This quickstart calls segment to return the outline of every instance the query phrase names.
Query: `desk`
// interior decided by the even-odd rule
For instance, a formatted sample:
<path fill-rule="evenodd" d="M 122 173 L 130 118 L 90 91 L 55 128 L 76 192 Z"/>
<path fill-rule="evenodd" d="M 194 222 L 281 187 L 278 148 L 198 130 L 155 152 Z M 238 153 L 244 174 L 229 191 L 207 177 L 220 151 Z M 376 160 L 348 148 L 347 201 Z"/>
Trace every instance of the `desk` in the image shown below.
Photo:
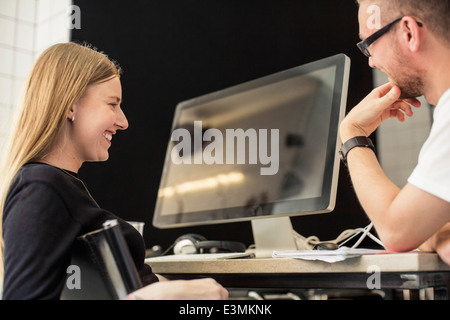
<path fill-rule="evenodd" d="M 208 260 L 176 260 L 166 261 L 153 258 L 145 260 L 152 267 L 154 272 L 172 278 L 191 279 L 208 276 L 214 278 L 226 288 L 318 289 L 365 289 L 398 290 L 407 291 L 411 299 L 420 299 L 420 290 L 425 289 L 432 291 L 432 298 L 438 300 L 449 300 L 450 272 L 450 266 L 441 261 L 436 253 L 412 252 L 410 253 L 367 255 L 333 263 L 283 258 Z"/>

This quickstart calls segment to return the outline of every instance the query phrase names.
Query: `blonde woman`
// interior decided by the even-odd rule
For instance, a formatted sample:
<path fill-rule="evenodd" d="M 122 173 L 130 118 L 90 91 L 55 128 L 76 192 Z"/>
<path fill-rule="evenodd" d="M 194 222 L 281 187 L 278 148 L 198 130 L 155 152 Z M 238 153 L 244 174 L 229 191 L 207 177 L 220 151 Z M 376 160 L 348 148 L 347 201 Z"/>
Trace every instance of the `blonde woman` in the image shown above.
<path fill-rule="evenodd" d="M 18 109 L 17 120 L 1 164 L 0 179 L 0 211 L 2 226 L 0 275 L 3 280 L 3 299 L 58 299 L 65 284 L 66 271 L 70 261 L 72 244 L 78 236 L 101 227 L 106 220 L 118 219 L 133 258 L 145 286 L 129 297 L 144 299 L 228 299 L 228 292 L 212 279 L 185 281 L 160 281 L 145 262 L 145 244 L 139 232 L 123 220 L 98 206 L 77 173 L 85 161 L 106 161 L 113 136 L 128 127 L 128 121 L 121 108 L 121 97 L 120 67 L 103 54 L 88 46 L 72 43 L 56 44 L 43 52 L 34 65 L 27 83 L 23 102 Z"/>

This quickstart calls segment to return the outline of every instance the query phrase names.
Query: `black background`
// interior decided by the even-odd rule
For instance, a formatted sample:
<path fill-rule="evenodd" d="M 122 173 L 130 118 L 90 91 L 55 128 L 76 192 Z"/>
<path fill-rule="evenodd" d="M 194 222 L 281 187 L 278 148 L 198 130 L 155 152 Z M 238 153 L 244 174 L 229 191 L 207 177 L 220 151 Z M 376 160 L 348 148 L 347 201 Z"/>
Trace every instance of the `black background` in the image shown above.
<path fill-rule="evenodd" d="M 129 121 L 129 128 L 114 137 L 108 162 L 84 164 L 79 174 L 86 182 L 91 192 L 101 206 L 128 220 L 145 221 L 144 237 L 148 248 L 158 243 L 165 249 L 179 236 L 186 233 L 199 233 L 211 240 L 230 240 L 241 241 L 248 245 L 253 243 L 250 222 L 244 222 L 162 230 L 152 227 L 152 219 L 161 173 L 175 108 L 178 102 L 339 53 L 344 53 L 352 59 L 347 111 L 361 100 L 372 88 L 372 74 L 366 59 L 357 49 L 358 35 L 357 6 L 353 0 L 296 0 L 139 0 L 127 1 L 95 0 L 76 0 L 72 2 L 81 8 L 81 29 L 72 31 L 72 40 L 90 43 L 118 62 L 124 71 L 122 78 L 123 98 L 122 107 Z M 346 168 L 341 166 L 336 207 L 332 213 L 292 218 L 294 229 L 304 236 L 316 235 L 322 240 L 334 239 L 345 229 L 363 227 L 369 223 L 354 194 Z"/>

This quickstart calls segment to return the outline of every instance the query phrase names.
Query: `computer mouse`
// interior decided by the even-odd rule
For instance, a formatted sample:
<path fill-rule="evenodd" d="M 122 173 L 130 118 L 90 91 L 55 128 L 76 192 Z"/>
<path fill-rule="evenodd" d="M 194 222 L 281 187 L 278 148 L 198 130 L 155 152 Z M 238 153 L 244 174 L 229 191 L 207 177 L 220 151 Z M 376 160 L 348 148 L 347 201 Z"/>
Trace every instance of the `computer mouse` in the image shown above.
<path fill-rule="evenodd" d="M 313 250 L 335 250 L 339 248 L 338 244 L 331 242 L 321 242 L 314 245 Z"/>

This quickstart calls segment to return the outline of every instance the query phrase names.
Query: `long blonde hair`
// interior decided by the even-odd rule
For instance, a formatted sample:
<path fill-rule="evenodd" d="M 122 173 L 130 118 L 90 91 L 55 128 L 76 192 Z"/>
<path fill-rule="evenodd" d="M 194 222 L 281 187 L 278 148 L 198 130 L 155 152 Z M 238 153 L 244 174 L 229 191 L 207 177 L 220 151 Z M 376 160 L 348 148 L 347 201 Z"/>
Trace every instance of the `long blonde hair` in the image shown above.
<path fill-rule="evenodd" d="M 72 105 L 83 95 L 88 85 L 105 81 L 114 77 L 120 77 L 121 68 L 105 55 L 89 45 L 70 42 L 53 45 L 43 52 L 36 61 L 26 82 L 23 100 L 16 110 L 16 119 L 5 148 L 2 152 L 3 158 L 0 164 L 0 292 L 3 276 L 3 257 L 4 253 L 2 223 L 6 197 L 14 178 L 21 167 L 28 162 L 41 160 L 49 151 L 55 143 Z"/>

